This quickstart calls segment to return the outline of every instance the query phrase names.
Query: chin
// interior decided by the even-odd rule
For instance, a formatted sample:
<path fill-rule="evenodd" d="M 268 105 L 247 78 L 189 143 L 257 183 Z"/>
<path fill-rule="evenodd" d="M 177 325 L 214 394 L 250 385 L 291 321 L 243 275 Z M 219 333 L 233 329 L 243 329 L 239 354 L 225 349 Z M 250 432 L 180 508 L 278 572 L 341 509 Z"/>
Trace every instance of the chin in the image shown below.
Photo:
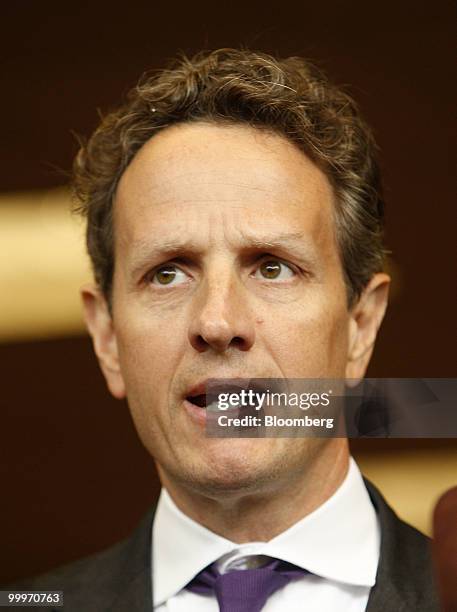
<path fill-rule="evenodd" d="M 276 454 L 271 447 L 272 440 L 231 439 L 229 440 L 219 440 L 208 449 L 204 456 L 201 455 L 193 461 L 187 464 L 185 471 L 186 475 L 184 479 L 187 485 L 207 496 L 224 494 L 228 496 L 242 492 L 262 490 L 276 482 L 280 473 L 287 473 L 284 457 L 288 455 L 278 449 Z"/>
<path fill-rule="evenodd" d="M 188 479 L 188 483 L 194 490 L 207 497 L 214 498 L 230 497 L 242 494 L 254 493 L 264 489 L 265 485 L 270 479 L 267 475 L 260 470 L 252 470 L 245 469 L 239 472 L 235 472 L 226 470 L 217 470 L 213 469 L 210 473 L 204 473 L 194 474 L 193 477 Z"/>

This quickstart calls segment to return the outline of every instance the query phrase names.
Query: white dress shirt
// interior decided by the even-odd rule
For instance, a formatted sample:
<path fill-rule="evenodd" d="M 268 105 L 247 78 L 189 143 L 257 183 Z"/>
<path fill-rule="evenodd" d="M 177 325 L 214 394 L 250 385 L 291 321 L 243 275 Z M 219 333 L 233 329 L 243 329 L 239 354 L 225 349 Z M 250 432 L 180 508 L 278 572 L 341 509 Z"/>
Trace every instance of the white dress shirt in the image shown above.
<path fill-rule="evenodd" d="M 164 488 L 161 493 L 152 530 L 153 580 L 154 612 L 219 612 L 215 596 L 192 593 L 184 588 L 195 575 L 208 565 L 218 560 L 218 569 L 222 574 L 233 569 L 249 567 L 255 563 L 254 555 L 265 555 L 290 562 L 311 572 L 271 594 L 262 612 L 361 612 L 365 610 L 370 590 L 374 584 L 379 559 L 380 529 L 377 516 L 355 461 L 351 457 L 348 473 L 338 490 L 320 507 L 268 542 L 255 542 L 239 545 L 219 536 L 192 520 L 178 509 Z"/>

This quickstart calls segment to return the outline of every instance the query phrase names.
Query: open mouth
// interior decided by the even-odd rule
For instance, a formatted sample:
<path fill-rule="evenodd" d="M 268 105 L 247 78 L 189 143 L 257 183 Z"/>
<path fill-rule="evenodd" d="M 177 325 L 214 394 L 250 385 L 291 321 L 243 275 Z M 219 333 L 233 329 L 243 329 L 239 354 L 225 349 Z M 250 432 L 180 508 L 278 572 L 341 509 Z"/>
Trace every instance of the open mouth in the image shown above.
<path fill-rule="evenodd" d="M 198 395 L 192 396 L 188 396 L 187 395 L 186 400 L 192 404 L 198 407 L 206 409 L 207 405 L 207 398 L 206 394 L 200 394 Z"/>
<path fill-rule="evenodd" d="M 228 410 L 243 413 L 258 409 L 259 405 L 259 398 L 264 397 L 268 390 L 266 386 L 257 381 L 256 382 L 245 380 L 243 384 L 234 384 L 232 383 L 222 384 L 218 382 L 208 384 L 208 388 L 206 393 L 201 393 L 186 396 L 186 400 L 194 406 L 204 410 L 211 411 Z"/>
<path fill-rule="evenodd" d="M 187 401 L 197 407 L 207 410 L 211 411 L 211 410 L 215 411 L 220 409 L 220 394 L 209 393 L 207 394 L 201 394 L 193 396 L 186 396 Z M 230 405 L 229 408 L 234 408 L 238 409 L 240 405 Z M 227 392 L 221 392 L 222 394 Z"/>

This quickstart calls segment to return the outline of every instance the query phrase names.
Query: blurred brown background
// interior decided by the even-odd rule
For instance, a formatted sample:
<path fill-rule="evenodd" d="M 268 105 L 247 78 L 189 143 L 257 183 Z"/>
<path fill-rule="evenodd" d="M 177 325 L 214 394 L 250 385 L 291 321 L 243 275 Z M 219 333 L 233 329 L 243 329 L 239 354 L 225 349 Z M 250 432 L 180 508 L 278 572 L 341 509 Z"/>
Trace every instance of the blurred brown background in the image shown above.
<path fill-rule="evenodd" d="M 81 1 L 77 3 L 43 2 L 6 3 L 2 8 L 1 62 L 2 74 L 1 119 L 0 216 L 26 193 L 64 185 L 77 147 L 73 132 L 88 135 L 98 122 L 97 108 L 105 111 L 116 104 L 144 71 L 160 67 L 180 49 L 190 54 L 202 48 L 243 45 L 284 56 L 296 54 L 312 58 L 339 84 L 347 84 L 375 131 L 382 153 L 387 199 L 387 242 L 393 253 L 394 294 L 368 375 L 400 377 L 456 377 L 456 220 L 452 170 L 455 150 L 451 110 L 455 106 L 453 26 L 456 18 L 453 3 L 416 1 L 369 3 L 361 0 L 284 3 L 239 2 L 210 4 L 133 2 L 122 4 Z M 77 330 L 47 333 L 46 325 L 24 335 L 10 308 L 1 325 L 10 331 L 0 345 L 2 392 L 0 399 L 1 429 L 0 582 L 36 573 L 100 548 L 126 535 L 157 494 L 158 486 L 152 462 L 137 440 L 125 405 L 108 397 L 87 337 Z M 457 482 L 457 444 L 451 440 L 419 441 L 375 440 L 355 443 L 353 449 L 362 466 L 405 517 L 426 530 L 433 503 L 444 489 Z M 2 273 L 17 274 L 26 293 L 7 291 L 17 314 L 34 313 L 39 299 L 34 266 L 42 255 L 38 246 L 29 266 L 15 267 L 15 257 L 0 244 Z M 59 283 L 46 289 L 48 301 L 59 305 Z M 15 253 L 25 249 L 14 239 Z"/>

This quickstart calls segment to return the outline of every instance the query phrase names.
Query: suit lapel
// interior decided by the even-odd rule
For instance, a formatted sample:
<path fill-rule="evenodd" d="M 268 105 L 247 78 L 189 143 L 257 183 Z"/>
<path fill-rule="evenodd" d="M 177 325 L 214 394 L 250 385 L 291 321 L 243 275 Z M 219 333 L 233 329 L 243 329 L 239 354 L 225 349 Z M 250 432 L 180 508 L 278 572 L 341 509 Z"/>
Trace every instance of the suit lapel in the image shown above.
<path fill-rule="evenodd" d="M 152 612 L 153 608 L 151 554 L 151 534 L 153 517 L 155 512 L 155 507 L 143 519 L 126 546 L 123 556 L 123 561 L 119 566 L 119 570 L 113 578 L 113 584 L 112 588 L 114 595 L 109 611 L 114 612 Z"/>
<path fill-rule="evenodd" d="M 395 555 L 395 539 L 392 512 L 383 499 L 378 491 L 372 484 L 365 480 L 366 485 L 372 501 L 377 511 L 381 526 L 381 542 L 380 557 L 376 579 L 376 584 L 371 590 L 366 610 L 366 612 L 384 612 L 387 610 L 396 610 L 396 612 L 402 612 L 408 610 L 402 597 L 396 586 L 397 582 L 396 570 L 401 572 L 402 568 L 397 566 Z"/>
<path fill-rule="evenodd" d="M 371 590 L 366 612 L 384 612 L 392 610 L 399 612 L 435 611 L 439 609 L 435 597 L 432 579 L 433 573 L 427 547 L 427 539 L 413 528 L 399 520 L 378 491 L 371 483 L 364 480 L 373 504 L 377 511 L 381 527 L 381 544 L 380 557 L 375 585 Z"/>

